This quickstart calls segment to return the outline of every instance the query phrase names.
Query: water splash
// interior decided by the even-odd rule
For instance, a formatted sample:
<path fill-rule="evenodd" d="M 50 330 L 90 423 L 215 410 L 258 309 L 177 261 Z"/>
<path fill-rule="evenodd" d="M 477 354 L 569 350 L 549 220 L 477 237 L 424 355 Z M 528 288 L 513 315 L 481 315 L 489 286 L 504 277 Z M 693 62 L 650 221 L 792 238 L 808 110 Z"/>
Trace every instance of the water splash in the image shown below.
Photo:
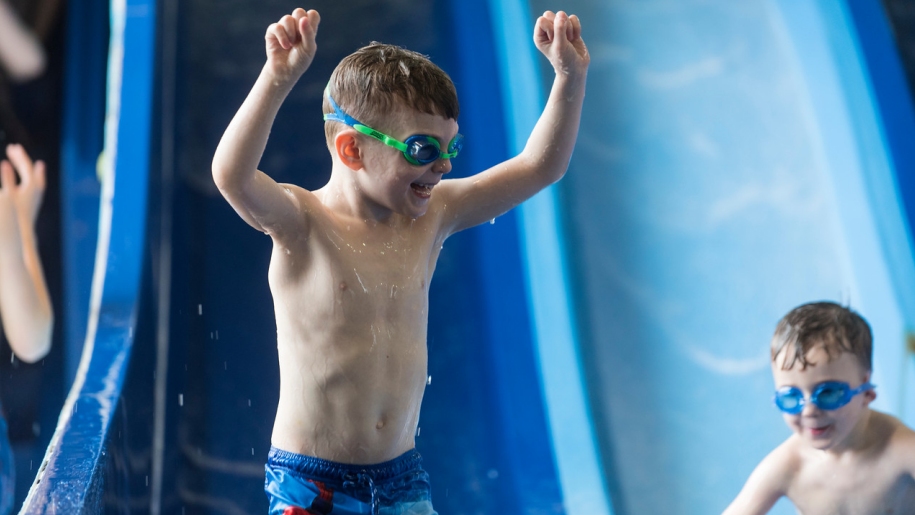
<path fill-rule="evenodd" d="M 356 269 L 354 267 L 354 273 L 356 276 L 359 283 L 363 289 L 365 293 L 368 293 L 368 291 Z"/>

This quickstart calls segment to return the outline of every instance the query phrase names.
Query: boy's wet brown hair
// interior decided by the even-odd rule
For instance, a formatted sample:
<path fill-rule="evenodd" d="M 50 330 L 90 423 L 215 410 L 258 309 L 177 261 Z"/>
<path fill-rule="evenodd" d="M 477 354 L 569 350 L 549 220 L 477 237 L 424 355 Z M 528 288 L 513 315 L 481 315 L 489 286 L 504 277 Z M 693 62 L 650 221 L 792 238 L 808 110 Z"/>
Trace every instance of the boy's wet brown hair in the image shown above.
<path fill-rule="evenodd" d="M 866 371 L 872 371 L 872 332 L 865 319 L 849 308 L 830 302 L 813 302 L 796 307 L 779 321 L 771 342 L 771 358 L 773 363 L 782 351 L 787 352 L 781 368 L 789 371 L 798 361 L 803 369 L 817 364 L 807 359 L 808 353 L 815 347 L 820 346 L 827 354 L 829 360 L 835 359 L 840 353 L 847 352 L 853 354 Z"/>
<path fill-rule="evenodd" d="M 456 90 L 450 77 L 426 56 L 394 45 L 373 42 L 344 58 L 337 66 L 331 76 L 328 86 L 328 92 L 340 108 L 352 117 L 371 127 L 376 128 L 404 108 L 456 120 L 459 113 L 459 106 Z M 345 126 L 338 122 L 329 122 L 324 125 L 329 147 L 336 133 Z M 330 113 L 334 111 L 325 94 L 323 102 L 323 114 Z"/>

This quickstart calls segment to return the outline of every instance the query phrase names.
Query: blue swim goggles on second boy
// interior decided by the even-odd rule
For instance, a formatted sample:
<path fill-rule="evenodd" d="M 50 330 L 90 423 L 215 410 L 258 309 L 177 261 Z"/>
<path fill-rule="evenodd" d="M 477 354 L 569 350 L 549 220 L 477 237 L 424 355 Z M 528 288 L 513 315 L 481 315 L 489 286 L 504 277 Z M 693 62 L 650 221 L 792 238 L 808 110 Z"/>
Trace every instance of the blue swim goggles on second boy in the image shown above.
<path fill-rule="evenodd" d="M 867 382 L 852 390 L 847 382 L 829 381 L 818 384 L 809 399 L 818 408 L 829 411 L 838 409 L 849 403 L 854 396 L 875 388 L 873 384 Z M 796 415 L 802 412 L 807 401 L 803 393 L 799 388 L 792 386 L 785 386 L 777 390 L 774 397 L 774 404 L 784 413 Z"/>
<path fill-rule="evenodd" d="M 406 160 L 413 165 L 420 166 L 428 164 L 441 159 L 449 159 L 457 156 L 463 146 L 463 135 L 457 134 L 450 142 L 446 152 L 442 152 L 440 142 L 434 137 L 427 135 L 412 135 L 403 142 L 382 133 L 363 124 L 349 115 L 340 108 L 330 95 L 329 91 L 325 91 L 329 102 L 334 109 L 333 113 L 324 114 L 324 121 L 337 121 L 353 127 L 354 129 L 402 152 Z"/>

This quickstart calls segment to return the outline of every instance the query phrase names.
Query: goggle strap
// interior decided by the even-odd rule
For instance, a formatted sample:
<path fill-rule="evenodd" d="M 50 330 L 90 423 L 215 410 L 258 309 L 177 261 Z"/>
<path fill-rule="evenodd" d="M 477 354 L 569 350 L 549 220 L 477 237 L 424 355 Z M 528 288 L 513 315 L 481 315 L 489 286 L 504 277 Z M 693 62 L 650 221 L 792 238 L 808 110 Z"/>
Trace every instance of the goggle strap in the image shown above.
<path fill-rule="evenodd" d="M 405 144 L 378 131 L 362 124 L 357 123 L 352 126 L 361 133 L 376 139 L 387 145 L 392 147 L 402 152 L 406 152 L 407 148 Z"/>

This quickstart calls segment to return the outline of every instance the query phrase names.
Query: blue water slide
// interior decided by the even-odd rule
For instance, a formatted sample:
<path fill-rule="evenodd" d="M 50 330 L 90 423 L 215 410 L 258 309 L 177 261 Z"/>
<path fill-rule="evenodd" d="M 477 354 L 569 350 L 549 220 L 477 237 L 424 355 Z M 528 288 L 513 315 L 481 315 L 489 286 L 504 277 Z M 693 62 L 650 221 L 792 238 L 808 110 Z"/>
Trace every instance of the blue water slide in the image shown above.
<path fill-rule="evenodd" d="M 879 1 L 620 2 L 563 2 L 563 7 L 582 16 L 592 58 L 582 130 L 568 176 L 559 185 L 560 208 L 583 366 L 605 474 L 616 513 L 718 513 L 733 499 L 756 464 L 790 433 L 771 405 L 768 341 L 777 320 L 791 308 L 807 301 L 826 299 L 849 304 L 871 321 L 875 336 L 874 381 L 880 386 L 876 407 L 913 424 L 913 359 L 906 347 L 906 333 L 912 329 L 913 262 L 911 213 L 911 144 L 912 137 L 910 92 L 902 84 L 899 60 Z M 794 513 L 785 501 L 773 513 Z M 551 8 L 549 2 L 534 2 L 536 11 Z"/>
<path fill-rule="evenodd" d="M 404 45 L 429 55 L 454 78 L 463 107 L 459 122 L 468 142 L 452 174 L 467 176 L 519 152 L 542 106 L 553 72 L 531 44 L 531 23 L 542 10 L 561 8 L 581 15 L 592 62 L 579 142 L 567 178 L 511 213 L 446 241 L 430 293 L 430 376 L 416 442 L 432 478 L 435 504 L 440 513 L 608 514 L 713 513 L 726 507 L 757 462 L 789 433 L 770 404 L 767 341 L 777 319 L 797 303 L 829 298 L 849 304 L 870 319 L 876 339 L 874 382 L 878 384 L 877 407 L 915 425 L 915 363 L 904 342 L 913 329 L 912 172 L 913 109 L 886 21 L 876 0 L 832 2 L 728 1 L 631 2 L 438 0 L 431 2 L 320 3 L 319 56 L 279 113 L 261 166 L 278 180 L 317 188 L 330 170 L 320 118 L 321 91 L 337 60 L 371 39 Z M 208 166 L 218 139 L 261 68 L 263 28 L 293 8 L 288 2 L 225 3 L 216 11 L 203 1 L 123 0 L 112 2 L 106 133 L 98 245 L 85 343 L 75 383 L 23 513 L 264 513 L 263 470 L 278 393 L 274 322 L 266 275 L 271 242 L 239 220 L 212 185 Z M 792 513 L 786 502 L 773 512 Z"/>

